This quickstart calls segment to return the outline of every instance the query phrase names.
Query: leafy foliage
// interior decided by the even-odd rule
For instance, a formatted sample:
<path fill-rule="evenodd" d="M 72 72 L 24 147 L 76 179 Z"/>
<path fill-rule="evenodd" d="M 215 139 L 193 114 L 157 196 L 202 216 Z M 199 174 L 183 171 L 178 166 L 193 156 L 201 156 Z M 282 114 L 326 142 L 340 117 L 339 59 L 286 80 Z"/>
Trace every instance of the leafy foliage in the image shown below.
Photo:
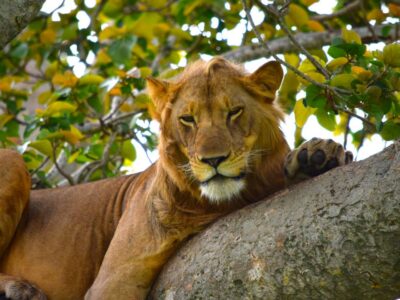
<path fill-rule="evenodd" d="M 240 52 L 240 46 L 234 46 L 227 42 L 227 32 L 244 28 L 247 21 L 241 1 L 181 0 L 97 0 L 94 6 L 92 1 L 70 0 L 61 3 L 60 7 L 48 14 L 42 13 L 19 36 L 0 52 L 0 146 L 19 149 L 34 178 L 34 186 L 38 188 L 52 186 L 65 182 L 72 184 L 123 174 L 126 167 L 136 160 L 136 150 L 132 140 L 149 152 L 156 148 L 156 138 L 151 126 L 154 108 L 145 91 L 145 78 L 150 75 L 167 78 L 176 75 L 178 66 L 199 58 L 200 54 L 221 55 L 233 50 Z M 400 138 L 400 45 L 391 40 L 391 25 L 384 26 L 382 32 L 361 36 L 354 29 L 372 24 L 385 24 L 400 17 L 400 6 L 393 1 L 337 1 L 335 18 L 317 15 L 312 9 L 315 0 L 300 0 L 267 4 L 254 0 L 254 10 L 263 18 L 257 27 L 266 41 L 279 39 L 287 35 L 286 28 L 293 34 L 341 30 L 341 36 L 332 40 L 326 53 L 319 47 L 308 50 L 311 57 L 304 57 L 298 48 L 291 53 L 284 53 L 285 61 L 312 79 L 313 83 L 288 69 L 280 91 L 279 100 L 287 112 L 294 112 L 297 126 L 296 137 L 297 144 L 302 140 L 301 131 L 310 115 L 315 115 L 322 126 L 339 134 L 351 135 L 353 143 L 360 147 L 364 138 L 378 132 L 386 141 Z M 249 27 L 240 38 L 242 46 L 254 44 L 255 33 Z M 363 120 L 363 129 L 353 133 L 348 124 L 353 117 Z M 387 45 L 380 51 L 370 51 L 367 43 L 379 40 L 385 41 Z M 272 16 L 268 9 L 270 5 L 279 11 L 282 19 Z M 70 10 L 65 9 L 66 3 L 73 4 Z M 315 61 L 327 72 L 322 73 Z M 304 99 L 298 99 L 304 90 Z M 354 30 L 345 29 L 350 24 Z"/>

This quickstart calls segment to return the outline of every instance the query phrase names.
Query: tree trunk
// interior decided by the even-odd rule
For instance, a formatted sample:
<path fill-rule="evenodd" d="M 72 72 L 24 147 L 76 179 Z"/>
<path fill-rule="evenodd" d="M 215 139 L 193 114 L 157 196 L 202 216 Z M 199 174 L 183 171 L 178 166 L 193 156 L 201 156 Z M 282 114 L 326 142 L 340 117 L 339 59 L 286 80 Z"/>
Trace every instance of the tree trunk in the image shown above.
<path fill-rule="evenodd" d="M 2 48 L 10 41 L 20 32 L 24 29 L 27 24 L 37 15 L 45 0 L 0 0 L 0 48 Z"/>
<path fill-rule="evenodd" d="M 164 268 L 151 292 L 150 299 L 344 299 L 395 299 L 400 296 L 400 150 L 398 142 L 371 158 L 339 168 L 285 190 L 265 200 L 236 212 L 218 221 L 184 245 Z"/>

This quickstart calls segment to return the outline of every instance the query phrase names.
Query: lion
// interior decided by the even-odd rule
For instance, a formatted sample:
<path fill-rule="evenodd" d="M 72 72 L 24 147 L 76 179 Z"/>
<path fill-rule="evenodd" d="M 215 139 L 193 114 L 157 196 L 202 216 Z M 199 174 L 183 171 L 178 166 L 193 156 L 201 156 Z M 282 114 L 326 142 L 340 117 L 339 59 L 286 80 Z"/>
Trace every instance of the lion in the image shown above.
<path fill-rule="evenodd" d="M 274 61 L 268 62 L 249 75 L 243 68 L 220 57 L 207 61 L 198 61 L 187 67 L 178 78 L 168 81 L 152 78 L 147 79 L 148 91 L 155 105 L 155 113 L 160 124 L 159 160 L 142 173 L 69 187 L 30 191 L 30 178 L 21 156 L 10 150 L 0 150 L 0 230 L 1 234 L 0 245 L 0 293 L 10 299 L 119 299 L 144 299 L 161 268 L 182 242 L 218 218 L 234 210 L 264 198 L 281 189 L 289 182 L 296 182 L 348 163 L 352 160 L 351 154 L 331 140 L 314 139 L 291 152 L 280 127 L 284 115 L 274 100 L 283 76 L 281 65 Z"/>

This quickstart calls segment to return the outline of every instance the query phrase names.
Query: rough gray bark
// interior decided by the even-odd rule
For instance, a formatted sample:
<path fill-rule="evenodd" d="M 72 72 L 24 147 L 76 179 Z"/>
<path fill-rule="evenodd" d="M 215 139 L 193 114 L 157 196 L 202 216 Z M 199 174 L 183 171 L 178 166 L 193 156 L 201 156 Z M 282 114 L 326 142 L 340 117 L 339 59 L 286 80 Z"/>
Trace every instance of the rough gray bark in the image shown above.
<path fill-rule="evenodd" d="M 24 29 L 27 24 L 37 15 L 45 0 L 0 0 L 0 48 L 2 48 L 10 41 L 20 32 Z"/>
<path fill-rule="evenodd" d="M 342 167 L 292 187 L 266 200 L 236 212 L 218 221 L 205 231 L 193 238 L 168 262 L 152 290 L 150 299 L 231 299 L 394 299 L 400 297 L 400 148 L 398 143 L 369 159 Z"/>
<path fill-rule="evenodd" d="M 364 43 L 368 43 L 389 40 L 396 40 L 400 34 L 399 27 L 394 24 L 387 24 L 383 25 L 379 25 L 372 28 L 365 27 L 357 28 L 353 28 L 360 36 Z M 324 32 L 318 32 L 300 33 L 295 35 L 296 40 L 307 49 L 319 49 L 325 45 L 329 45 L 334 37 L 341 37 L 341 31 L 326 31 Z M 239 62 L 244 62 L 264 57 L 268 57 L 272 54 L 258 44 L 247 46 L 243 46 L 235 50 L 227 52 L 222 56 L 227 59 Z M 269 47 L 273 53 L 283 53 L 298 52 L 298 50 L 290 41 L 288 37 L 283 37 L 271 41 L 267 41 Z M 381 34 L 384 27 L 390 28 L 389 32 L 385 35 Z M 374 34 L 371 31 L 373 30 Z"/>

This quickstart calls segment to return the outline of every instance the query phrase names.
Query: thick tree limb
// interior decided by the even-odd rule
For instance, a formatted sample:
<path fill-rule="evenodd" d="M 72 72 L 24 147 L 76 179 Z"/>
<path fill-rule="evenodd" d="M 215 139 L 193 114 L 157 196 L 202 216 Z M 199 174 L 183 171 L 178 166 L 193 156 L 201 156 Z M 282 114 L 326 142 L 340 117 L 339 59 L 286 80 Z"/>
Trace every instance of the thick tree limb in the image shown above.
<path fill-rule="evenodd" d="M 36 17 L 44 2 L 44 0 L 2 0 L 0 3 L 0 48 L 2 48 L 10 41 L 20 32 L 24 29 L 27 24 L 34 18 Z"/>
<path fill-rule="evenodd" d="M 305 49 L 318 49 L 325 45 L 329 45 L 334 37 L 339 37 L 341 34 L 340 30 L 331 32 L 325 31 L 327 32 L 320 32 L 300 33 L 295 35 L 294 37 Z M 258 44 L 255 44 L 250 46 L 243 46 L 235 50 L 227 52 L 223 55 L 227 59 L 239 62 L 244 62 L 264 57 L 268 57 L 272 54 Z M 379 41 L 392 40 L 398 39 L 400 32 L 400 28 L 394 24 L 382 25 L 374 26 L 373 30 Z M 273 53 L 281 53 L 298 52 L 297 48 L 293 46 L 288 37 L 284 37 L 273 40 L 267 42 L 269 47 Z M 366 27 L 353 28 L 360 36 L 364 43 L 379 42 L 375 40 L 370 28 Z M 390 27 L 389 35 L 382 36 L 382 30 L 386 26 Z"/>
<path fill-rule="evenodd" d="M 205 231 L 189 241 L 165 267 L 151 293 L 151 299 L 397 299 L 400 294 L 400 148 L 399 142 L 369 159 L 342 167 L 283 191 L 267 200 L 245 208 L 218 221 Z"/>

